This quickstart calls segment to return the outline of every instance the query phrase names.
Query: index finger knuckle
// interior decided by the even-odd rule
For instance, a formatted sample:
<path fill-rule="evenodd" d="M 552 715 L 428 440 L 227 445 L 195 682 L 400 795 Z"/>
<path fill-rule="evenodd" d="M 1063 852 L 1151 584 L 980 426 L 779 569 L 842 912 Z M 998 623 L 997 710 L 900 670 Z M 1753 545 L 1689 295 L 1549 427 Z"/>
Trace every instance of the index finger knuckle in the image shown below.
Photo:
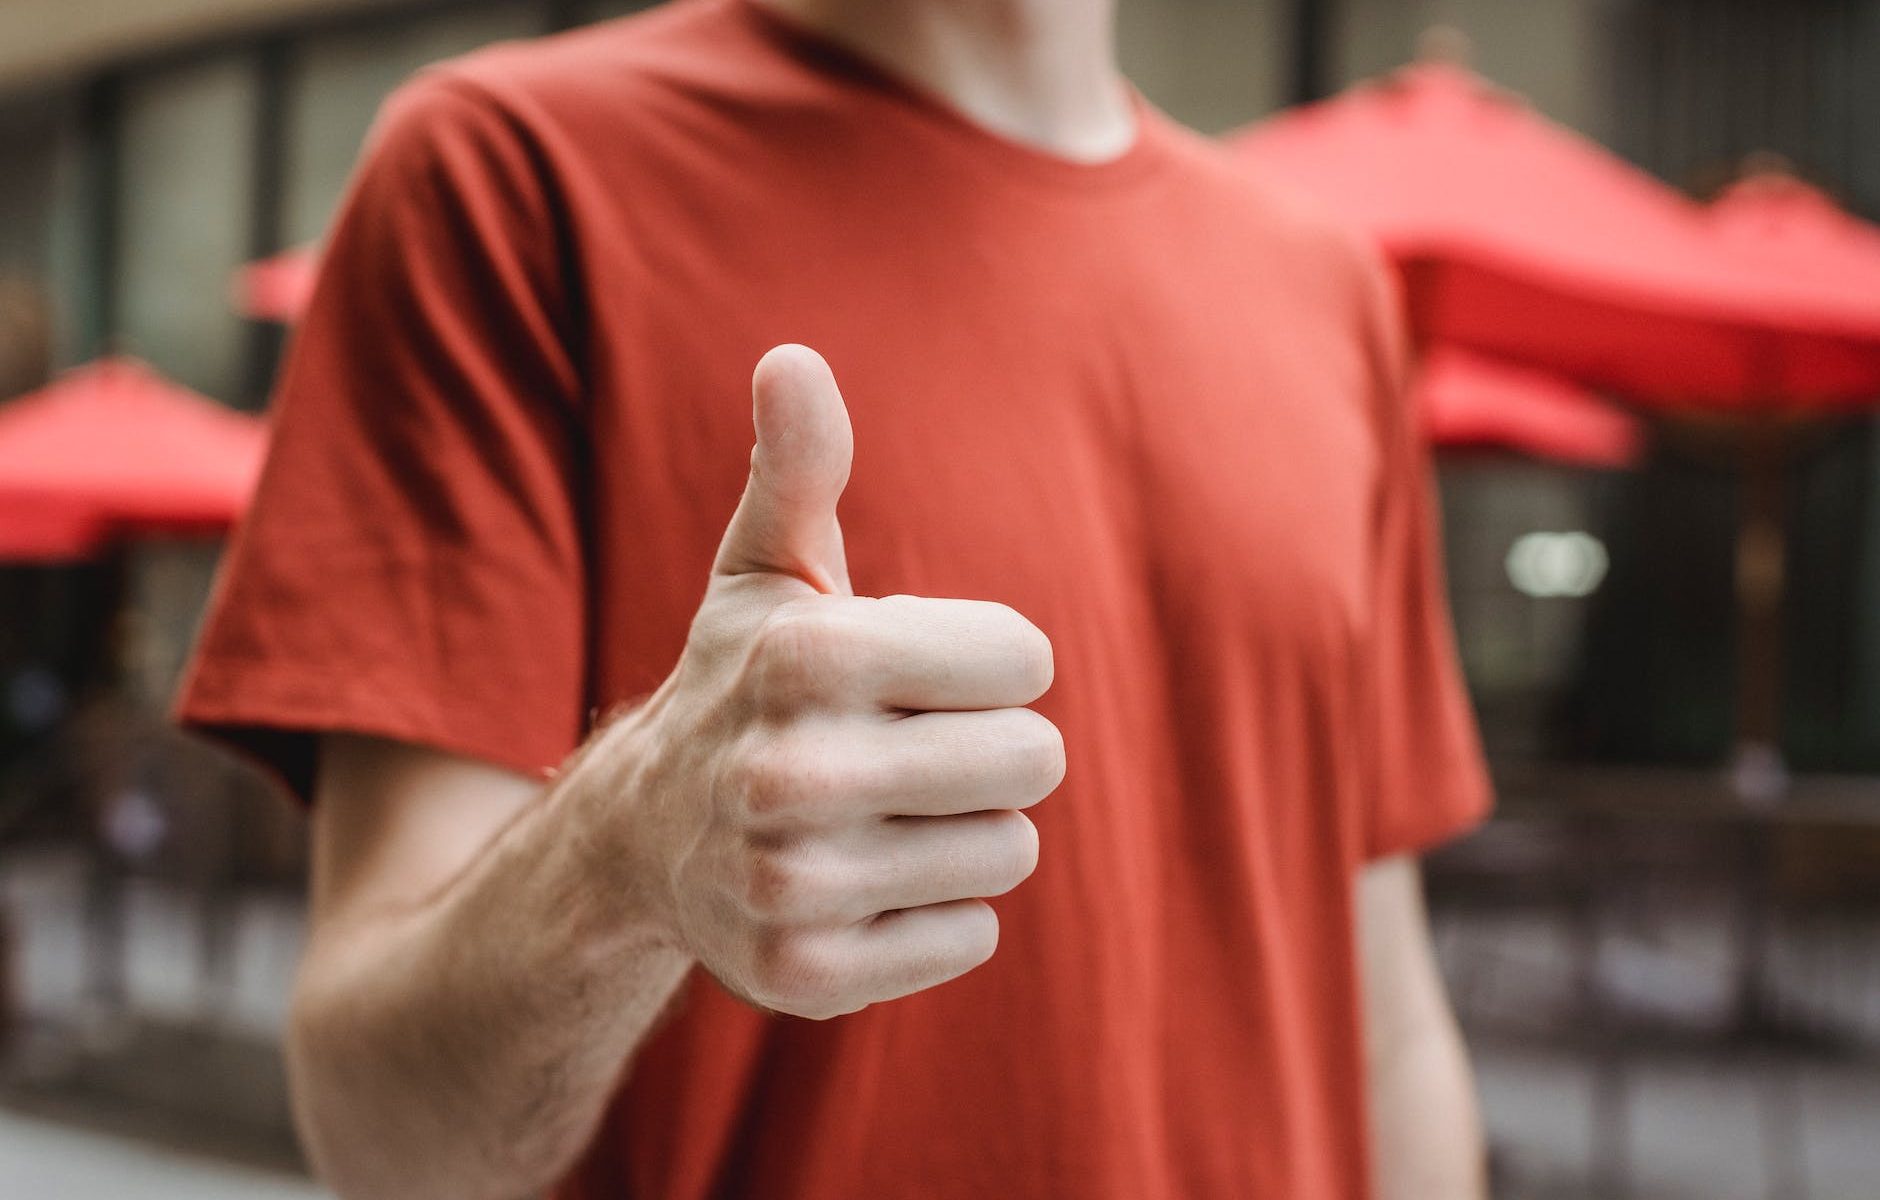
<path fill-rule="evenodd" d="M 813 602 L 785 604 L 767 614 L 753 636 L 750 654 L 751 679 L 760 706 L 773 712 L 798 710 L 839 690 L 852 656 L 850 641 L 827 606 Z"/>

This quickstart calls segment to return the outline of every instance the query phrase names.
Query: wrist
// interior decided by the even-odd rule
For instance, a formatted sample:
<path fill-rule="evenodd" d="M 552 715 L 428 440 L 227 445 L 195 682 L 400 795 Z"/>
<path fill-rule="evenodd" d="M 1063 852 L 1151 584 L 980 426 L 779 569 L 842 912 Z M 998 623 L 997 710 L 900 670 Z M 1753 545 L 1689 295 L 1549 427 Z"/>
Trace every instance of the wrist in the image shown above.
<path fill-rule="evenodd" d="M 544 825 L 555 829 L 565 857 L 560 869 L 576 893 L 567 898 L 576 918 L 607 954 L 683 949 L 669 901 L 670 880 L 654 849 L 657 841 L 647 828 L 649 752 L 655 748 L 657 713 L 664 706 L 658 693 L 646 702 L 609 720 L 571 757 L 545 799 Z"/>

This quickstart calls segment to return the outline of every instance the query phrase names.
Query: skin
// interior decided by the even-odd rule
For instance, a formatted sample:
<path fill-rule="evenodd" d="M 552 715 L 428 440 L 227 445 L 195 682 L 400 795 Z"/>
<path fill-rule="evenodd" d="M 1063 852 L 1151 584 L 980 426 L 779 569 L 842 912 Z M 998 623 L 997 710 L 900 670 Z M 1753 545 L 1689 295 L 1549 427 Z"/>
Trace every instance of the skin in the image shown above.
<path fill-rule="evenodd" d="M 1471 1068 L 1433 953 L 1418 864 L 1413 857 L 1396 857 L 1371 864 L 1357 883 L 1358 934 L 1363 988 L 1375 1200 L 1481 1200 L 1488 1195 L 1486 1158 Z"/>
<path fill-rule="evenodd" d="M 1134 136 L 1134 120 L 1127 89 L 1115 65 L 1114 6 L 1111 0 L 762 0 L 793 19 L 845 43 L 909 81 L 937 95 L 983 127 L 1075 160 L 1097 161 L 1126 151 Z"/>
<path fill-rule="evenodd" d="M 799 1016 L 825 1018 L 940 984 L 986 961 L 997 947 L 998 921 L 984 900 L 1018 885 L 1034 867 L 1039 844 L 1023 810 L 1052 791 L 1064 773 L 1062 739 L 1029 705 L 1050 686 L 1050 644 L 1025 618 L 1001 605 L 965 600 L 851 597 L 835 511 L 853 444 L 846 411 L 828 366 L 804 347 L 778 347 L 757 364 L 753 384 L 756 442 L 747 492 L 729 526 L 679 664 L 648 702 L 597 731 L 548 784 L 422 747 L 347 735 L 325 737 L 313 822 L 312 926 L 289 1021 L 287 1048 L 296 1118 L 315 1167 L 343 1197 L 475 1200 L 532 1194 L 563 1174 L 591 1138 L 610 1096 L 687 972 L 697 964 L 754 1004 Z M 989 128 L 1072 158 L 1102 159 L 1127 147 L 1134 129 L 1113 59 L 1108 5 L 1091 0 L 766 0 L 935 92 Z M 1376 1162 L 1382 1200 L 1483 1196 L 1471 1080 L 1434 967 L 1412 862 L 1373 866 L 1358 887 Z"/>
<path fill-rule="evenodd" d="M 1028 707 L 1051 684 L 1051 644 L 1036 627 L 1005 605 L 969 600 L 851 596 L 835 509 L 849 473 L 852 438 L 845 406 L 826 363 L 807 347 L 779 346 L 758 363 L 753 384 L 756 443 L 747 490 L 727 529 L 679 665 L 647 702 L 597 733 L 546 791 L 478 765 L 346 737 L 328 743 L 316 808 L 313 931 L 292 1007 L 289 1052 L 297 1111 L 314 1160 L 345 1196 L 512 1196 L 547 1183 L 579 1153 L 626 1061 L 694 963 L 755 1005 L 796 1016 L 825 1019 L 944 982 L 986 961 L 997 947 L 998 920 L 985 900 L 1018 885 L 1037 864 L 1037 833 L 1022 811 L 1054 790 L 1065 771 L 1062 737 Z"/>

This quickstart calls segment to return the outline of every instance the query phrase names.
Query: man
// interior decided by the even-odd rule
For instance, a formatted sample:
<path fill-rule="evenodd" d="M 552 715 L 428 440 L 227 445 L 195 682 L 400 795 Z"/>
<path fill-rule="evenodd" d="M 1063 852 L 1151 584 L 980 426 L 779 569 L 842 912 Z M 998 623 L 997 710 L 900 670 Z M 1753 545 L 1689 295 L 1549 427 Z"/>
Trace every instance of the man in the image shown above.
<path fill-rule="evenodd" d="M 531 45 L 495 48 L 426 74 L 391 102 L 328 248 L 320 289 L 284 373 L 274 458 L 224 579 L 184 701 L 185 716 L 264 755 L 313 806 L 313 924 L 288 1037 L 296 1110 L 315 1164 L 346 1197 L 652 1197 L 1351 1198 L 1477 1196 L 1481 1163 L 1467 1069 L 1433 969 L 1412 854 L 1478 819 L 1487 795 L 1445 628 L 1417 447 L 1398 404 L 1396 335 L 1379 269 L 1346 241 L 1144 105 L 1117 77 L 1102 0 L 681 0 L 647 15 Z"/>

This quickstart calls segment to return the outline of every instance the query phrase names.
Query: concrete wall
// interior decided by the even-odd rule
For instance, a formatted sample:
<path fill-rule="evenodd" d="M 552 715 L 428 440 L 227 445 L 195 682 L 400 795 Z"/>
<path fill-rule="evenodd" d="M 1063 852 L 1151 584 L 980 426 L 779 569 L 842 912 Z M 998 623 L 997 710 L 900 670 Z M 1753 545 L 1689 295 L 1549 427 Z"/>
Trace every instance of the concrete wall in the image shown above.
<path fill-rule="evenodd" d="M 304 13 L 384 6 L 389 0 L 5 0 L 0 3 L 0 86 L 15 86 L 82 69 L 104 59 L 188 41 L 249 26 L 279 21 Z"/>

